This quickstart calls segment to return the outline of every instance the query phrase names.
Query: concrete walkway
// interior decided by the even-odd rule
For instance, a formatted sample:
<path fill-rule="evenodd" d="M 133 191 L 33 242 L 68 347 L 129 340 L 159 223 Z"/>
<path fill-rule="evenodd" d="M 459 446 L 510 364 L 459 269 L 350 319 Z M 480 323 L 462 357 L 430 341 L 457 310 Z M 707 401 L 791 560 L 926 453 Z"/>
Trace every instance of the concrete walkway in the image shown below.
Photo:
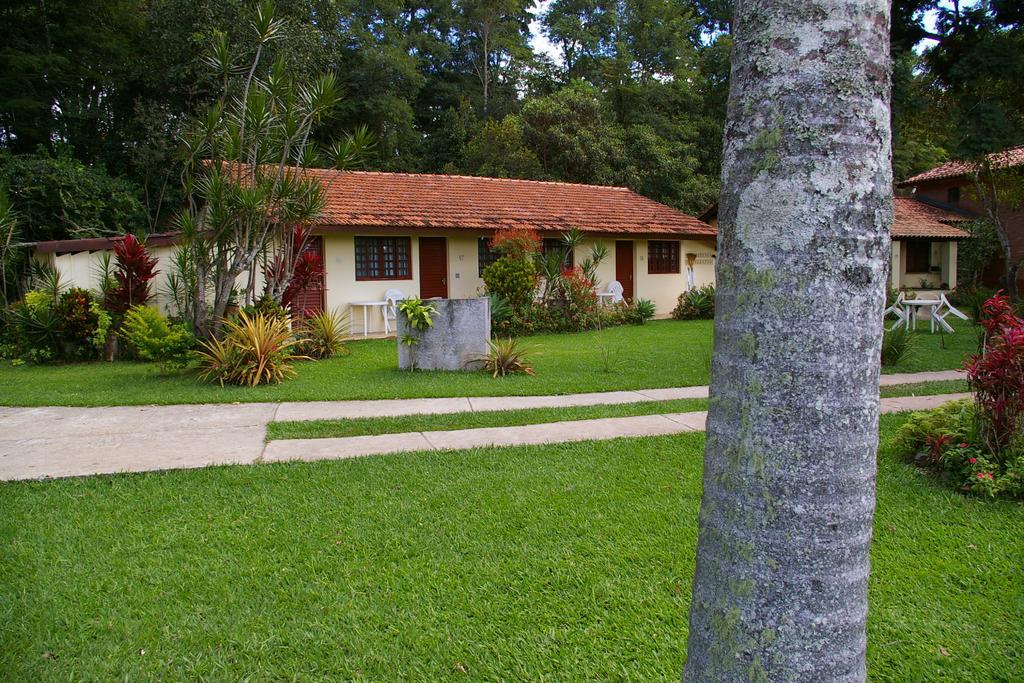
<path fill-rule="evenodd" d="M 629 437 L 655 436 L 705 430 L 707 411 L 594 419 L 505 427 L 480 428 L 459 430 L 416 432 L 338 438 L 279 440 L 267 443 L 260 462 L 304 460 L 340 459 L 390 453 L 436 450 L 449 450 L 496 446 L 517 446 L 599 440 Z M 950 401 L 971 397 L 969 393 L 930 396 L 889 398 L 881 400 L 880 408 L 882 413 L 891 413 L 931 409 Z"/>
<path fill-rule="evenodd" d="M 350 457 L 388 452 L 546 443 L 664 434 L 703 429 L 705 413 L 637 416 L 510 427 L 327 439 L 277 441 L 264 445 L 265 426 L 271 421 L 326 419 L 597 405 L 707 397 L 707 386 L 552 396 L 523 396 L 361 401 L 187 405 L 90 408 L 0 408 L 0 480 L 9 480 L 200 467 L 218 464 L 244 464 L 270 461 Z M 882 399 L 883 411 L 921 410 L 964 395 Z M 883 376 L 881 384 L 888 385 L 963 378 L 962 373 L 950 372 Z"/>

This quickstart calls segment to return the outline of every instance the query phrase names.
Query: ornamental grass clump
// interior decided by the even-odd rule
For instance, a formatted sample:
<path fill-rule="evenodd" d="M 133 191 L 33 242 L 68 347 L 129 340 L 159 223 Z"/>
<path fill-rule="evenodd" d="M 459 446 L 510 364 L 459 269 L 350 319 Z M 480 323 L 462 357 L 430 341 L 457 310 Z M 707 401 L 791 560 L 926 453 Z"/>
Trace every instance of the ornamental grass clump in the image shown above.
<path fill-rule="evenodd" d="M 525 374 L 533 376 L 535 373 L 531 365 L 525 361 L 529 352 L 519 345 L 519 340 L 510 338 L 503 340 L 499 339 L 488 342 L 489 348 L 489 353 L 481 358 L 484 364 L 484 369 L 491 373 L 494 378 L 515 374 Z"/>
<path fill-rule="evenodd" d="M 202 349 L 197 353 L 200 364 L 199 377 L 224 384 L 234 384 L 253 387 L 261 384 L 278 383 L 296 374 L 292 365 L 294 361 L 309 358 L 293 352 L 297 346 L 306 343 L 307 339 L 295 339 L 287 321 L 274 317 L 256 315 L 251 317 L 242 311 L 236 320 L 224 321 L 224 339 L 213 339 L 202 344 Z"/>
<path fill-rule="evenodd" d="M 883 339 L 881 349 L 881 364 L 885 367 L 891 367 L 910 357 L 913 353 L 916 337 L 904 327 L 899 327 L 883 333 Z"/>
<path fill-rule="evenodd" d="M 305 355 L 318 360 L 349 353 L 344 343 L 347 338 L 348 315 L 335 310 L 323 310 L 305 318 L 298 332 L 306 339 L 301 350 Z"/>

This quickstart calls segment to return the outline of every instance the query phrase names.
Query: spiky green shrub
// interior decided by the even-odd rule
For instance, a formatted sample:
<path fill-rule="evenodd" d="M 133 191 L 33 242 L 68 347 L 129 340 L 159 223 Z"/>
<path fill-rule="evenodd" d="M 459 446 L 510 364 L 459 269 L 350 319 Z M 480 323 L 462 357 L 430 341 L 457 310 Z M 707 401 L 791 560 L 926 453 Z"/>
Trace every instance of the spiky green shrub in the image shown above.
<path fill-rule="evenodd" d="M 236 320 L 224 321 L 225 336 L 220 340 L 215 339 L 203 343 L 197 355 L 200 363 L 200 378 L 218 382 L 222 385 L 233 384 L 248 386 L 280 382 L 296 374 L 292 362 L 309 357 L 294 353 L 297 346 L 306 343 L 305 339 L 295 339 L 287 322 L 278 318 L 259 315 L 251 317 L 242 311 Z"/>
<path fill-rule="evenodd" d="M 349 353 L 344 343 L 348 336 L 348 315 L 336 310 L 323 310 L 305 319 L 298 332 L 306 340 L 301 349 L 302 353 L 314 359 L 323 359 Z"/>
<path fill-rule="evenodd" d="M 496 378 L 514 374 L 520 374 L 535 375 L 532 365 L 526 362 L 526 358 L 529 352 L 524 348 L 520 346 L 518 340 L 510 338 L 504 340 L 500 339 L 489 341 L 489 353 L 483 358 L 484 368 Z"/>

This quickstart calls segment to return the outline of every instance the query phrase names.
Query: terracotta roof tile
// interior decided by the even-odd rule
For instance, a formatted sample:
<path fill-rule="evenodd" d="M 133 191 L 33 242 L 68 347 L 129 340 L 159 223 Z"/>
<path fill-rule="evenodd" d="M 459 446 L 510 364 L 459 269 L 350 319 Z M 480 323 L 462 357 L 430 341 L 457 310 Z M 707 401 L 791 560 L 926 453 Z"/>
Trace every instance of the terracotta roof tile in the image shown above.
<path fill-rule="evenodd" d="M 633 234 L 652 233 L 714 237 L 716 229 L 699 219 L 639 195 L 627 188 L 554 182 L 444 175 L 367 172 L 345 172 L 318 169 L 310 171 L 319 176 L 327 191 L 327 204 L 320 226 L 386 227 L 406 229 L 431 228 L 489 230 L 506 227 L 523 227 L 544 230 L 567 230 L 575 227 L 586 232 Z"/>
<path fill-rule="evenodd" d="M 930 170 L 911 177 L 901 182 L 899 186 L 909 186 L 929 181 L 963 176 L 973 171 L 976 166 L 974 162 L 953 160 Z M 988 155 L 988 160 L 994 168 L 1006 168 L 1024 165 L 1024 145 Z"/>
<path fill-rule="evenodd" d="M 927 237 L 938 238 L 966 238 L 970 234 L 959 228 L 950 224 L 967 220 L 965 216 L 931 205 L 911 197 L 894 197 L 894 220 L 891 234 L 893 238 Z"/>

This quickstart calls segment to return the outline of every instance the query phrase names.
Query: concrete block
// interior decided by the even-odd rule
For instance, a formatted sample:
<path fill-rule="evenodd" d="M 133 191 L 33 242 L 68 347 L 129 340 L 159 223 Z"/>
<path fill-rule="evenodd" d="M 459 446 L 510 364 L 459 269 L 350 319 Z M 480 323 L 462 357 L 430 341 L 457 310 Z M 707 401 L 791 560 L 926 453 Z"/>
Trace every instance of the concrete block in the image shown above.
<path fill-rule="evenodd" d="M 435 308 L 432 327 L 420 333 L 411 329 L 404 314 L 399 310 L 397 317 L 397 343 L 400 369 L 410 369 L 415 361 L 415 368 L 423 370 L 478 370 L 483 366 L 482 357 L 487 355 L 490 336 L 490 322 L 489 299 L 485 298 L 470 299 L 438 299 L 429 301 Z M 401 340 L 410 334 L 419 336 L 419 343 L 412 347 L 403 344 Z"/>

